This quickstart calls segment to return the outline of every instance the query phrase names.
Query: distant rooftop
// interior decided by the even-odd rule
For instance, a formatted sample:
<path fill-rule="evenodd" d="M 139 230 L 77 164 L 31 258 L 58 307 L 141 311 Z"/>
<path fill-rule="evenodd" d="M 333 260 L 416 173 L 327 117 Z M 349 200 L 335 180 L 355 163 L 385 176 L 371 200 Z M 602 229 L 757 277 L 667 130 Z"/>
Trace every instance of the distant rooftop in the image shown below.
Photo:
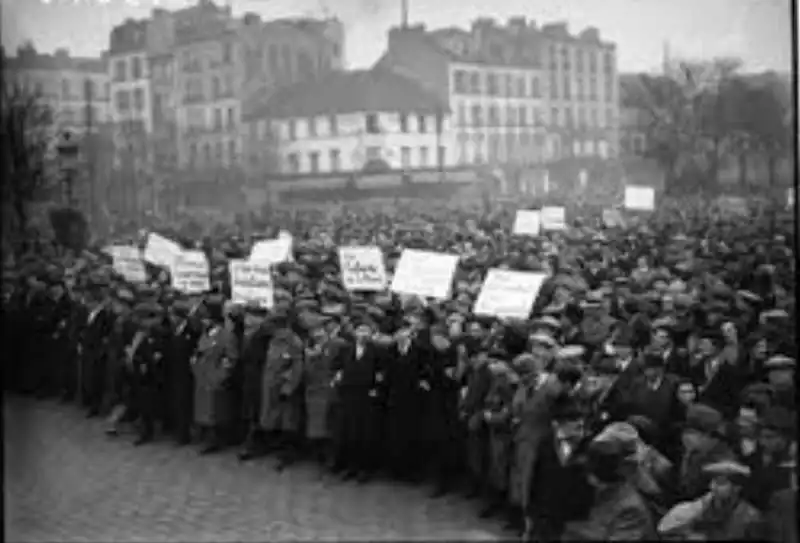
<path fill-rule="evenodd" d="M 33 47 L 22 47 L 17 49 L 17 56 L 4 58 L 4 68 L 11 71 L 34 70 L 67 71 L 102 73 L 107 73 L 107 61 L 105 53 L 99 58 L 70 56 L 69 51 L 65 49 L 59 49 L 53 54 L 38 53 Z"/>
<path fill-rule="evenodd" d="M 363 112 L 400 112 L 424 114 L 433 114 L 447 111 L 447 106 L 411 80 L 396 74 L 378 69 L 343 72 L 334 72 L 319 79 L 290 86 L 280 90 L 261 106 L 251 107 L 247 116 L 250 120 L 262 118 L 271 118 L 280 119 L 345 114 Z"/>

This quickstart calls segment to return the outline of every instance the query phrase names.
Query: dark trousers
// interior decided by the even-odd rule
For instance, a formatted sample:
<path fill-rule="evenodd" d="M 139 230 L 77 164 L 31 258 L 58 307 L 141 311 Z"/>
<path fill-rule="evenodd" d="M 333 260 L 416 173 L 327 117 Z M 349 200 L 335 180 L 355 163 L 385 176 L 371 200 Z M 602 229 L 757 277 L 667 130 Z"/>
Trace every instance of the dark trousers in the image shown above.
<path fill-rule="evenodd" d="M 334 442 L 336 464 L 346 469 L 358 471 L 373 471 L 376 467 L 376 455 L 378 443 L 376 443 L 376 430 L 374 426 L 374 409 L 371 398 L 348 399 L 343 400 L 338 414 Z"/>

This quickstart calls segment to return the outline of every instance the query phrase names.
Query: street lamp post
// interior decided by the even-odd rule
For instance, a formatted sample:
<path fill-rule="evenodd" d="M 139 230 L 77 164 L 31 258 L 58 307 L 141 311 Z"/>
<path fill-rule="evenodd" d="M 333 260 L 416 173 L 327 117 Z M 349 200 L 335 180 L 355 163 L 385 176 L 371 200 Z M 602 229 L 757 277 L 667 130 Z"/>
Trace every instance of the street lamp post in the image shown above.
<path fill-rule="evenodd" d="M 61 195 L 66 195 L 67 206 L 75 207 L 74 194 L 74 175 L 77 169 L 77 164 L 79 152 L 79 145 L 73 138 L 71 132 L 64 132 L 57 146 L 60 168 L 62 176 L 63 190 Z"/>

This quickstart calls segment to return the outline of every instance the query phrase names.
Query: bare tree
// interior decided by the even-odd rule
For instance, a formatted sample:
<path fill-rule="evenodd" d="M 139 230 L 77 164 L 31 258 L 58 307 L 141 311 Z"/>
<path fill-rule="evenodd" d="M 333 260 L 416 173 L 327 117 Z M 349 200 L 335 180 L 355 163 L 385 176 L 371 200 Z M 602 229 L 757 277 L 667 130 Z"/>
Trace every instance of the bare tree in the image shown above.
<path fill-rule="evenodd" d="M 761 154 L 769 164 L 770 180 L 774 182 L 777 161 L 788 153 L 790 141 L 790 121 L 792 117 L 789 98 L 781 95 L 780 86 L 755 81 L 753 77 L 738 73 L 742 62 L 733 58 L 719 58 L 706 62 L 680 62 L 662 76 L 638 76 L 628 94 L 632 106 L 644 112 L 648 155 L 658 161 L 667 174 L 668 189 L 713 188 L 718 182 L 721 168 L 727 158 L 737 158 L 741 183 L 746 182 L 749 158 L 755 153 Z"/>
<path fill-rule="evenodd" d="M 0 109 L 2 128 L 2 194 L 4 202 L 12 213 L 13 220 L 9 225 L 18 232 L 24 232 L 27 228 L 30 216 L 30 205 L 44 196 L 51 185 L 55 163 L 53 110 L 37 97 L 27 92 L 19 85 L 4 86 L 2 90 L 2 103 Z"/>

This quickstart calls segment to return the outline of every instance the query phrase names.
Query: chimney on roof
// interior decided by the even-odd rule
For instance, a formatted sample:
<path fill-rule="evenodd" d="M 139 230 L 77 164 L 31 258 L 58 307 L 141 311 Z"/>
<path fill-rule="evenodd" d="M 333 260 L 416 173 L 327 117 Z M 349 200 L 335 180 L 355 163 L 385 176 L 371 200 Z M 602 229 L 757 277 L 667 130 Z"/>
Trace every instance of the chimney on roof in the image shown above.
<path fill-rule="evenodd" d="M 600 35 L 599 30 L 595 27 L 588 27 L 581 32 L 579 37 L 585 41 L 589 41 L 597 43 L 600 42 Z"/>
<path fill-rule="evenodd" d="M 60 59 L 68 59 L 70 55 L 69 50 L 65 48 L 57 48 L 54 54 L 55 58 Z"/>
<path fill-rule="evenodd" d="M 244 14 L 243 21 L 246 26 L 251 26 L 259 24 L 262 21 L 259 15 L 253 12 L 248 12 Z"/>
<path fill-rule="evenodd" d="M 408 28 L 409 10 L 408 0 L 401 0 L 401 28 Z"/>
<path fill-rule="evenodd" d="M 163 8 L 157 7 L 156 7 L 152 9 L 151 16 L 154 19 L 159 19 L 167 16 L 168 15 L 168 11 Z"/>
<path fill-rule="evenodd" d="M 527 24 L 525 16 L 516 16 L 508 19 L 507 26 L 508 30 L 515 35 L 518 35 L 522 32 L 527 28 Z"/>

